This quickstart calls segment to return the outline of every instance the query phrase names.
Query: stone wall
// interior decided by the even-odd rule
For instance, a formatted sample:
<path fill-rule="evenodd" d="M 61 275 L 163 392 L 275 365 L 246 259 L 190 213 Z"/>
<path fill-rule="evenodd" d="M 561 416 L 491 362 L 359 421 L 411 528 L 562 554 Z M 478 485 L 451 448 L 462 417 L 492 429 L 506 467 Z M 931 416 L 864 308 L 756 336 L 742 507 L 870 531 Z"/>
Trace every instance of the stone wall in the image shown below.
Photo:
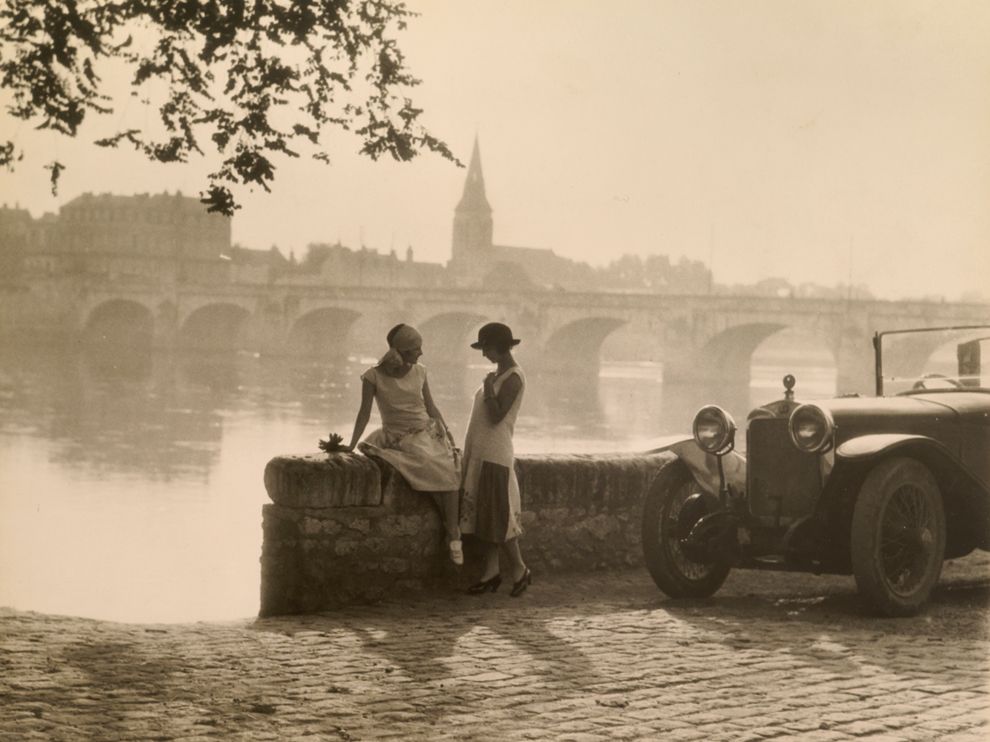
<path fill-rule="evenodd" d="M 355 454 L 276 457 L 265 469 L 265 485 L 273 504 L 264 505 L 260 615 L 313 612 L 355 602 L 366 602 L 434 586 L 464 587 L 478 578 L 478 544 L 465 540 L 466 565 L 458 570 L 448 560 L 438 510 L 430 496 L 414 492 L 388 464 Z M 643 496 L 656 472 L 672 458 L 669 453 L 632 455 L 568 455 L 519 457 L 515 463 L 522 493 L 524 535 L 521 542 L 524 559 L 536 575 L 549 571 L 586 570 L 641 564 L 640 522 Z"/>

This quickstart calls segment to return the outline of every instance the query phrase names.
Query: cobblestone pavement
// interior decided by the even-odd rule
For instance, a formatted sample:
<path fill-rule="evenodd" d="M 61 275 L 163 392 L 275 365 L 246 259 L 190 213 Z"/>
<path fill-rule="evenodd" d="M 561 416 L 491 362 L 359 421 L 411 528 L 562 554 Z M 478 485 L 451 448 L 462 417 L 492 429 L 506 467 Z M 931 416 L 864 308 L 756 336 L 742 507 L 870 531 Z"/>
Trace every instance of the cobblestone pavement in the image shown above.
<path fill-rule="evenodd" d="M 983 740 L 990 738 L 990 623 L 990 561 L 983 556 L 949 564 L 929 611 L 915 619 L 881 620 L 865 616 L 849 579 L 775 573 L 735 572 L 714 599 L 675 603 L 662 597 L 643 570 L 541 579 L 519 600 L 504 591 L 479 597 L 453 594 L 430 595 L 412 603 L 355 608 L 331 614 L 207 624 L 133 625 L 0 610 L 0 738 L 7 740 L 143 739 L 352 740 L 375 738 L 422 739 L 561 739 L 760 740 L 764 739 Z"/>

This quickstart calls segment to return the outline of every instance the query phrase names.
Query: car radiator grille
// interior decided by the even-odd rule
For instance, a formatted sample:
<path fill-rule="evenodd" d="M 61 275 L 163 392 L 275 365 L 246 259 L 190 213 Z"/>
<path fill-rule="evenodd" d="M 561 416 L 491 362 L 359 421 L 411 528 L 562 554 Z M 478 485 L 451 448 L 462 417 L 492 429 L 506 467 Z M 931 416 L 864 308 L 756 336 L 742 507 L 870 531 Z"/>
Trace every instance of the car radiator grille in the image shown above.
<path fill-rule="evenodd" d="M 790 439 L 786 418 L 757 418 L 750 421 L 747 432 L 747 495 L 751 515 L 765 526 L 785 526 L 811 513 L 821 491 L 820 458 L 817 454 L 808 454 L 797 450 Z"/>

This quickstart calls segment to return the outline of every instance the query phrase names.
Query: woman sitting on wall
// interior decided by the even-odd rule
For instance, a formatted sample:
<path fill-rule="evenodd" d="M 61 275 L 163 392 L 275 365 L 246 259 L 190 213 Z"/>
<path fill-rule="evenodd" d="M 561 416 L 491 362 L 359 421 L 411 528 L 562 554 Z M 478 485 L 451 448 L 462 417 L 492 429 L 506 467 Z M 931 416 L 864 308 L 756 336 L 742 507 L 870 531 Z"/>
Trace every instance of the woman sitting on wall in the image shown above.
<path fill-rule="evenodd" d="M 463 554 L 458 521 L 458 492 L 460 483 L 459 456 L 445 422 L 433 399 L 428 385 L 426 368 L 417 362 L 422 355 L 422 336 L 410 325 L 400 324 L 390 330 L 386 337 L 389 348 L 377 365 L 366 370 L 362 375 L 362 399 L 349 446 L 339 446 L 335 450 L 352 451 L 356 446 L 365 454 L 381 458 L 396 468 L 414 490 L 431 494 L 440 508 L 448 541 L 450 558 L 457 565 L 463 564 Z M 365 441 L 359 443 L 370 418 L 372 399 L 376 401 L 382 420 L 382 428 L 371 433 Z"/>

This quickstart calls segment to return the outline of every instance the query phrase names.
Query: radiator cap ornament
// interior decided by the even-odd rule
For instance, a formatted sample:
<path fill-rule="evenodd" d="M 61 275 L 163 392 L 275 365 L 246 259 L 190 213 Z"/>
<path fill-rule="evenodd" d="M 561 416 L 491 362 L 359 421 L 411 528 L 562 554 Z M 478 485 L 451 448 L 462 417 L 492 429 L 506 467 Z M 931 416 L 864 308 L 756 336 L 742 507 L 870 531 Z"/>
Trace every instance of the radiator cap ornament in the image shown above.
<path fill-rule="evenodd" d="M 795 378 L 792 374 L 788 374 L 783 377 L 783 384 L 785 389 L 784 394 L 785 400 L 792 401 L 794 397 L 793 389 L 797 380 Z"/>

